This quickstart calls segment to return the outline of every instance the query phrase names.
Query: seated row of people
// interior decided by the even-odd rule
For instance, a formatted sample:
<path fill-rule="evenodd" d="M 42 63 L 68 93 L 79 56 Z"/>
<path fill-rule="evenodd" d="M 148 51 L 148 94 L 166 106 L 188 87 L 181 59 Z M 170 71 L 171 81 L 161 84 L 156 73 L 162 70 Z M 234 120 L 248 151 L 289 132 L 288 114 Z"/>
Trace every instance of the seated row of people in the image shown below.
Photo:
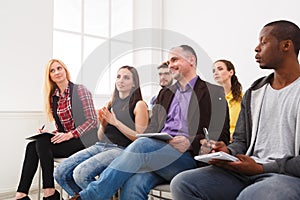
<path fill-rule="evenodd" d="M 72 191 L 73 199 L 108 199 L 113 195 L 122 187 L 120 199 L 147 199 L 150 191 L 153 187 L 161 183 L 170 182 L 173 177 L 179 173 L 186 170 L 192 169 L 197 167 L 197 163 L 194 157 L 200 150 L 200 141 L 203 137 L 203 127 L 208 127 L 211 133 L 215 134 L 217 139 L 219 139 L 227 144 L 229 141 L 229 118 L 226 101 L 223 88 L 203 81 L 196 73 L 196 69 L 197 57 L 195 52 L 190 46 L 184 45 L 170 49 L 168 61 L 169 70 L 176 82 L 176 83 L 161 90 L 157 97 L 155 105 L 152 110 L 152 114 L 149 124 L 144 132 L 149 133 L 165 132 L 173 136 L 173 140 L 165 141 L 144 137 L 135 140 L 101 172 L 96 180 L 91 181 L 87 186 L 82 188 L 78 193 Z M 65 172 L 67 167 L 64 162 L 55 169 L 55 177 L 58 182 L 60 182 L 61 177 L 69 177 L 56 172 Z M 72 155 L 66 162 L 73 159 Z M 77 166 L 74 171 L 77 175 Z M 220 109 L 211 109 L 211 107 L 215 107 Z M 102 162 L 99 159 L 98 164 Z"/>
<path fill-rule="evenodd" d="M 55 119 L 57 130 L 54 137 L 41 139 L 28 144 L 21 177 L 16 199 L 28 199 L 28 191 L 39 160 L 41 161 L 43 176 L 44 199 L 59 199 L 59 194 L 54 188 L 53 171 L 53 157 L 69 157 L 54 170 L 54 179 L 71 195 L 73 200 L 108 199 L 122 187 L 120 199 L 148 199 L 148 194 L 152 188 L 161 183 L 171 183 L 171 191 L 174 199 L 253 199 L 262 199 L 273 188 L 277 189 L 272 199 L 281 199 L 291 197 L 300 197 L 297 189 L 300 185 L 300 172 L 297 166 L 299 159 L 299 117 L 299 94 L 300 69 L 298 60 L 300 31 L 298 26 L 288 21 L 275 21 L 265 26 L 260 33 L 259 44 L 255 49 L 257 61 L 261 68 L 273 69 L 274 73 L 255 82 L 245 94 L 242 101 L 242 88 L 235 75 L 235 70 L 231 62 L 224 60 L 215 61 L 213 69 L 214 78 L 222 87 L 211 84 L 201 79 L 196 72 L 197 56 L 193 48 L 187 45 L 176 46 L 170 50 L 167 63 L 168 71 L 176 82 L 169 86 L 163 87 L 156 98 L 151 117 L 148 122 L 148 108 L 141 95 L 138 73 L 134 67 L 124 66 L 118 70 L 114 91 L 107 105 L 98 111 L 100 126 L 98 130 L 99 141 L 84 150 L 83 134 L 92 135 L 91 131 L 96 129 L 96 116 L 90 93 L 81 85 L 72 84 L 66 67 L 60 60 L 51 60 L 46 71 L 46 81 L 50 85 L 47 97 L 48 102 L 47 107 L 49 116 Z M 208 163 L 212 166 L 204 166 L 193 158 L 204 148 L 209 148 L 211 152 L 223 151 L 236 156 L 239 160 L 235 162 L 213 160 Z M 156 133 L 165 132 L 171 135 L 173 139 L 165 141 L 144 137 L 136 139 L 136 133 Z M 206 141 L 203 127 L 208 129 L 211 140 Z M 288 193 L 282 191 L 287 187 L 295 190 Z M 77 113 L 85 120 L 77 120 Z M 80 147 L 66 145 L 72 142 Z M 239 117 L 233 118 L 241 110 Z M 233 125 L 237 119 L 235 130 Z M 233 133 L 233 140 L 229 138 Z"/>

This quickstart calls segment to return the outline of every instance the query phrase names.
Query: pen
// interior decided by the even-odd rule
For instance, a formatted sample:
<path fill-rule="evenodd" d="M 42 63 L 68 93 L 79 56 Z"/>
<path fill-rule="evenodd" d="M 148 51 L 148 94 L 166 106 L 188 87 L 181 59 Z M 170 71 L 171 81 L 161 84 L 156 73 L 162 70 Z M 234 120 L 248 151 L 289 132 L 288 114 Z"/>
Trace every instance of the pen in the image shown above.
<path fill-rule="evenodd" d="M 210 141 L 207 129 L 204 127 L 203 129 L 205 136 L 205 138 L 209 144 L 209 142 Z"/>
<path fill-rule="evenodd" d="M 212 150 L 212 148 L 210 144 L 210 139 L 208 133 L 207 128 L 204 127 L 203 129 L 205 136 L 206 141 L 207 139 L 207 144 L 209 145 L 209 149 L 210 151 L 209 152 L 213 151 Z"/>
<path fill-rule="evenodd" d="M 42 131 L 45 127 L 45 124 L 43 124 L 41 128 Z"/>

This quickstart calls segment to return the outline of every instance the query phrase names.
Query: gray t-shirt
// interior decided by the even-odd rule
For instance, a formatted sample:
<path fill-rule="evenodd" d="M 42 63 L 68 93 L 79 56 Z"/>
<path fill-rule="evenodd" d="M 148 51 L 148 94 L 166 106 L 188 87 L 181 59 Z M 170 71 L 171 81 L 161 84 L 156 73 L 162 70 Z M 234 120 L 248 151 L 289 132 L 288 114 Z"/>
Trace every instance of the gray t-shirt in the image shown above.
<path fill-rule="evenodd" d="M 267 86 L 264 97 L 260 115 L 257 137 L 254 145 L 254 149 L 252 157 L 256 162 L 261 164 L 265 163 L 274 162 L 274 159 L 276 159 L 295 155 L 294 149 L 295 139 L 295 128 L 297 123 L 296 119 L 299 108 L 300 109 L 299 105 L 300 101 L 300 78 L 299 78 L 289 85 L 279 90 L 275 90 L 269 85 Z"/>

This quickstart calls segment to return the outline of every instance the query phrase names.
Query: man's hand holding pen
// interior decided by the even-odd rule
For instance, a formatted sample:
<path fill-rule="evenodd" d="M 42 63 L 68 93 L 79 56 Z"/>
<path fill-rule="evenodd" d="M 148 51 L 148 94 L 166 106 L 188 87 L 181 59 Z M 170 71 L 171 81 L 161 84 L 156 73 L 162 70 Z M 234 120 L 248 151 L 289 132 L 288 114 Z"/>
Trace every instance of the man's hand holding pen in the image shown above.
<path fill-rule="evenodd" d="M 207 141 L 207 139 L 204 139 L 200 140 L 201 147 L 200 152 L 201 156 L 202 154 L 206 154 L 210 153 L 215 152 L 214 147 L 214 146 L 216 142 L 217 141 L 211 140 Z"/>
<path fill-rule="evenodd" d="M 201 147 L 200 152 L 200 154 L 206 154 L 216 152 L 222 151 L 228 153 L 228 154 L 230 153 L 226 145 L 223 141 L 219 141 L 209 140 L 209 142 L 205 139 L 201 139 L 203 140 L 200 140 Z"/>
<path fill-rule="evenodd" d="M 210 139 L 209 136 L 208 132 L 206 128 L 203 128 L 204 136 L 205 134 L 205 139 L 200 140 L 201 147 L 200 152 L 200 154 L 206 154 L 221 151 L 228 153 L 229 153 L 229 151 L 225 143 L 221 141 L 215 141 Z"/>

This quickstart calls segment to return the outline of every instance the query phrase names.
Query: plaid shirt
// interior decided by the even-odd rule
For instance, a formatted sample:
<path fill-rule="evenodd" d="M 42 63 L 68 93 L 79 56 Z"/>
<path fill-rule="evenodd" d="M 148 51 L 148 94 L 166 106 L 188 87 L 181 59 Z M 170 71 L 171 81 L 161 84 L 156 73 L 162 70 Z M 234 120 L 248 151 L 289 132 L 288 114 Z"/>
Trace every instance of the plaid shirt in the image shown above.
<path fill-rule="evenodd" d="M 57 108 L 57 114 L 63 127 L 66 132 L 70 132 L 75 136 L 73 137 L 77 138 L 81 136 L 86 132 L 92 129 L 97 127 L 97 120 L 96 111 L 95 111 L 91 93 L 82 85 L 78 85 L 78 90 L 72 92 L 78 92 L 78 95 L 83 106 L 84 115 L 87 120 L 82 124 L 77 127 L 75 127 L 74 118 L 73 120 L 71 108 L 72 109 L 71 103 L 70 90 L 69 86 L 66 88 L 62 95 L 59 94 L 59 90 L 57 88 L 53 94 L 59 97 Z"/>

